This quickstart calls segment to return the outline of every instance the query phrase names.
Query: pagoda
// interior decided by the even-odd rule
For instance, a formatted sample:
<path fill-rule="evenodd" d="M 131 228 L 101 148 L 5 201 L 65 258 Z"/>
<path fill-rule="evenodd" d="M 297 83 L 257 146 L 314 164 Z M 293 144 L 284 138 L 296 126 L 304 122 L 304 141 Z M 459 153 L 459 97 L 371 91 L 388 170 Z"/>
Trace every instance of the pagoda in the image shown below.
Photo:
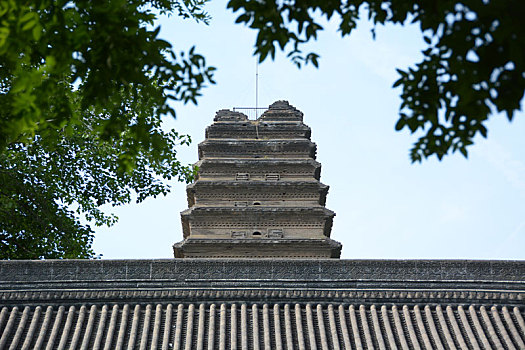
<path fill-rule="evenodd" d="M 329 187 L 319 182 L 321 165 L 316 160 L 316 145 L 310 140 L 311 130 L 303 121 L 303 114 L 285 101 L 276 101 L 257 120 L 251 120 L 243 113 L 227 110 L 218 111 L 211 126 L 206 129 L 206 138 L 199 146 L 199 161 L 194 165 L 198 168 L 196 181 L 187 187 L 188 209 L 181 213 L 184 240 L 174 245 L 174 254 L 176 258 L 333 258 L 340 258 L 341 244 L 329 238 L 335 213 L 324 207 Z"/>

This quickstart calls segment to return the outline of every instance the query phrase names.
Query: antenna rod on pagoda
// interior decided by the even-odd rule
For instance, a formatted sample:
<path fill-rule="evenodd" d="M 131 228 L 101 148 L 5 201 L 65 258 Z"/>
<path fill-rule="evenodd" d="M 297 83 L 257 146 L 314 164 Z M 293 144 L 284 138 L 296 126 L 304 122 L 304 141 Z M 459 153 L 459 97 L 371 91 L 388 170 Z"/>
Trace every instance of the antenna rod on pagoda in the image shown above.
<path fill-rule="evenodd" d="M 256 71 L 255 90 L 255 108 L 255 114 L 256 120 L 258 117 L 258 71 L 259 61 L 257 56 L 256 58 Z"/>

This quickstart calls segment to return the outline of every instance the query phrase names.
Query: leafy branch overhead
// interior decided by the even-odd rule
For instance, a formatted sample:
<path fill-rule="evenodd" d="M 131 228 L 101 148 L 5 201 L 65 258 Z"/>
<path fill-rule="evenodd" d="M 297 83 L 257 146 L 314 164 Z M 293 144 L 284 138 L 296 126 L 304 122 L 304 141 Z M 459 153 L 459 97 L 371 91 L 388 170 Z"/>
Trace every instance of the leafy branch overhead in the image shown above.
<path fill-rule="evenodd" d="M 158 38 L 160 27 L 153 28 L 156 13 L 173 13 L 185 18 L 207 21 L 207 16 L 202 9 L 204 1 L 198 0 L 175 1 L 171 0 L 148 1 L 144 0 L 114 0 L 101 2 L 85 0 L 51 0 L 29 1 L 0 0 L 0 94 L 1 112 L 0 127 L 0 152 L 13 142 L 28 142 L 36 135 L 45 135 L 48 129 L 63 129 L 66 133 L 71 131 L 73 126 L 81 122 L 84 110 L 89 109 L 98 115 L 104 115 L 104 121 L 95 125 L 94 132 L 106 140 L 118 136 L 126 129 L 131 118 L 124 95 L 138 98 L 138 94 L 147 95 L 153 105 L 156 117 L 167 113 L 175 116 L 175 109 L 169 104 L 170 100 L 195 103 L 201 89 L 208 83 L 213 83 L 212 76 L 214 68 L 206 66 L 205 59 L 193 49 L 186 53 L 176 53 L 168 42 Z M 140 147 L 148 148 L 152 142 L 148 132 L 151 125 L 139 119 L 134 127 L 130 130 Z M 123 150 L 122 159 L 134 159 L 138 149 Z M 75 91 L 80 107 L 75 106 L 69 97 L 71 91 Z M 132 168 L 124 162 L 127 171 Z"/>
<path fill-rule="evenodd" d="M 205 86 L 213 83 L 213 68 L 206 65 L 205 59 L 192 48 L 186 52 L 176 53 L 168 42 L 158 38 L 160 28 L 153 26 L 157 14 L 175 15 L 179 19 L 189 18 L 206 23 L 209 17 L 203 10 L 204 0 L 112 0 L 103 2 L 86 0 L 40 0 L 34 1 L 0 0 L 0 184 L 0 259 L 75 258 L 93 258 L 93 228 L 78 218 L 83 217 L 97 226 L 114 224 L 116 217 L 103 211 L 101 207 L 105 205 L 116 206 L 168 193 L 170 187 L 165 180 L 193 181 L 194 169 L 177 161 L 176 146 L 189 144 L 190 138 L 173 130 L 164 130 L 161 125 L 163 114 L 176 114 L 171 101 L 195 102 Z"/>
<path fill-rule="evenodd" d="M 314 53 L 304 54 L 301 49 L 303 44 L 316 39 L 319 32 L 323 29 L 319 22 L 323 15 L 326 19 L 337 18 L 342 37 L 351 34 L 361 16 L 365 15 L 375 24 L 397 24 L 418 23 L 427 46 L 423 52 L 423 59 L 412 67 L 398 70 L 400 78 L 394 83 L 394 87 L 401 87 L 402 104 L 396 130 L 408 129 L 412 133 L 423 132 L 409 154 L 414 163 L 435 154 L 441 160 L 447 153 L 459 151 L 467 157 L 467 148 L 478 134 L 487 137 L 486 121 L 492 115 L 503 111 L 511 121 L 516 111 L 520 110 L 525 88 L 525 23 L 522 18 L 525 11 L 525 2 L 518 0 L 496 1 L 469 0 L 460 2 L 447 0 L 431 1 L 380 1 L 290 0 L 286 1 L 268 0 L 229 0 L 228 7 L 236 12 L 240 12 L 236 22 L 244 23 L 258 32 L 255 46 L 261 62 L 269 56 L 273 58 L 277 49 L 286 51 L 291 60 L 299 66 L 310 63 L 318 66 L 318 55 Z"/>
<path fill-rule="evenodd" d="M 132 171 L 126 172 L 119 171 L 118 155 L 133 142 L 132 133 L 128 130 L 121 137 L 110 142 L 101 142 L 93 131 L 98 116 L 84 115 L 83 123 L 74 126 L 71 135 L 65 135 L 59 131 L 53 133 L 49 132 L 45 140 L 38 136 L 29 144 L 11 144 L 7 152 L 0 154 L 0 209 L 0 259 L 68 258 L 92 257 L 94 253 L 91 248 L 94 233 L 91 227 L 80 222 L 77 217 L 82 215 L 97 226 L 113 224 L 117 218 L 113 215 L 105 214 L 100 207 L 108 204 L 114 206 L 128 203 L 135 197 L 138 203 L 149 197 L 167 193 L 170 187 L 162 180 L 176 178 L 180 181 L 190 181 L 194 178 L 192 169 L 181 164 L 173 150 L 176 145 L 190 143 L 189 136 L 178 135 L 175 131 L 163 132 L 157 122 L 151 132 L 155 147 L 147 151 L 139 151 Z M 152 111 L 141 109 L 139 113 Z"/>

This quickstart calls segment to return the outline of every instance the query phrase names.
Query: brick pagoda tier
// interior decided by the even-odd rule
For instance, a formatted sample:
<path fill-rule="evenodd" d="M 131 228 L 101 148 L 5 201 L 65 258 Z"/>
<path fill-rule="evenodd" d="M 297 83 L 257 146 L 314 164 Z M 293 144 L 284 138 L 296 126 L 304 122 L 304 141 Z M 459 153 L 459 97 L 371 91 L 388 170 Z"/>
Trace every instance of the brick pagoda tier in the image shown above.
<path fill-rule="evenodd" d="M 250 120 L 242 113 L 226 110 L 217 111 L 214 123 L 206 129 L 206 139 L 199 145 L 198 180 L 187 187 L 187 192 L 189 208 L 181 213 L 184 240 L 174 245 L 175 258 L 240 258 L 269 257 L 304 258 L 340 258 L 341 244 L 329 238 L 335 213 L 325 208 L 328 186 L 319 182 L 321 165 L 315 161 L 317 147 L 310 139 L 311 129 L 303 123 L 303 114 L 285 101 L 274 102 L 257 120 Z"/>

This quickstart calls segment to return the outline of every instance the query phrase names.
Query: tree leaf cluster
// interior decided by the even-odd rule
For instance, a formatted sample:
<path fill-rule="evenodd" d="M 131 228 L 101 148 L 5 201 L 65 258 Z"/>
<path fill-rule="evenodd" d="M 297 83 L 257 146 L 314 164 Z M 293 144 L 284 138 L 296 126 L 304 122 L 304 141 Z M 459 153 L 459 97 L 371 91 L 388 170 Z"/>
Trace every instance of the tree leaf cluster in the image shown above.
<path fill-rule="evenodd" d="M 194 169 L 179 162 L 176 157 L 175 147 L 179 145 L 187 145 L 192 140 L 186 135 L 180 135 L 173 130 L 163 132 L 159 120 L 153 117 L 152 107 L 148 101 L 132 100 L 129 105 L 134 107 L 133 118 L 120 138 L 102 142 L 95 131 L 100 123 L 100 115 L 93 113 L 84 114 L 82 122 L 74 126 L 72 133 L 66 134 L 59 130 L 49 130 L 45 140 L 39 135 L 29 143 L 11 143 L 7 151 L 0 155 L 0 180 L 3 185 L 0 189 L 0 259 L 22 258 L 29 259 L 50 258 L 95 257 L 91 247 L 93 239 L 93 228 L 77 219 L 83 216 L 87 222 L 93 222 L 97 226 L 115 224 L 117 217 L 105 213 L 100 207 L 105 205 L 118 206 L 132 201 L 141 202 L 148 197 L 167 194 L 170 187 L 165 181 L 174 178 L 186 182 L 193 181 Z M 142 117 L 154 126 L 148 132 L 152 140 L 149 148 L 139 147 L 131 171 L 121 171 L 119 157 L 136 144 L 134 128 Z"/>
<path fill-rule="evenodd" d="M 176 53 L 168 42 L 157 37 L 161 27 L 154 27 L 154 21 L 159 13 L 171 13 L 184 17 L 207 22 L 207 15 L 203 10 L 204 1 L 198 0 L 175 1 L 171 0 L 148 1 L 144 0 L 111 0 L 102 2 L 86 0 L 40 0 L 34 1 L 0 0 L 0 152 L 12 143 L 32 141 L 38 134 L 45 140 L 47 130 L 66 128 L 65 132 L 82 121 L 84 111 L 90 109 L 93 113 L 110 116 L 104 122 L 93 126 L 103 141 L 119 136 L 125 130 L 131 117 L 126 105 L 128 95 L 138 100 L 140 94 L 146 95 L 155 107 L 154 113 L 158 116 L 165 114 L 175 115 L 175 109 L 168 101 L 196 102 L 202 88 L 209 83 L 213 83 L 213 67 L 207 67 L 204 57 L 192 49 L 188 52 Z M 140 144 L 147 146 L 152 142 L 147 131 L 151 126 L 142 121 L 129 131 Z M 132 148 L 125 152 L 129 159 L 134 159 L 138 149 Z M 77 92 L 74 105 L 69 96 L 72 91 Z M 127 171 L 132 169 L 123 164 Z"/>
<path fill-rule="evenodd" d="M 172 179 L 189 182 L 193 179 L 195 169 L 177 160 L 176 147 L 191 143 L 189 136 L 161 128 L 163 115 L 176 115 L 172 101 L 195 102 L 205 85 L 213 83 L 213 67 L 207 66 L 204 57 L 193 48 L 185 52 L 176 53 L 169 43 L 158 37 L 160 28 L 153 25 L 158 14 L 173 15 L 180 19 L 188 18 L 206 23 L 209 17 L 204 10 L 205 0 L 110 0 L 106 1 L 74 0 L 0 0 L 0 259 L 94 258 L 92 225 L 113 225 L 118 218 L 105 212 L 104 206 L 116 206 L 165 194 L 171 189 L 166 181 Z"/>
<path fill-rule="evenodd" d="M 503 111 L 511 121 L 516 111 L 520 110 L 525 88 L 525 21 L 521 18 L 525 10 L 525 2 L 518 0 L 497 1 L 487 0 L 378 1 L 370 0 L 284 0 L 229 0 L 228 7 L 239 14 L 237 22 L 246 24 L 258 32 L 254 50 L 261 60 L 274 56 L 277 49 L 284 50 L 297 66 L 310 63 L 318 66 L 318 55 L 314 53 L 303 54 L 301 48 L 304 44 L 317 38 L 318 33 L 323 29 L 319 22 L 323 17 L 327 19 L 338 18 L 341 36 L 349 35 L 356 27 L 361 17 L 365 16 L 376 25 L 418 23 L 426 46 L 423 52 L 423 59 L 411 67 L 398 70 L 400 78 L 394 83 L 394 87 L 400 87 L 402 100 L 399 119 L 395 126 L 396 130 L 408 129 L 412 133 L 422 134 L 409 153 L 413 163 L 434 155 L 440 160 L 448 153 L 458 151 L 467 157 L 467 149 L 477 135 L 487 136 L 486 123 L 490 116 Z"/>

